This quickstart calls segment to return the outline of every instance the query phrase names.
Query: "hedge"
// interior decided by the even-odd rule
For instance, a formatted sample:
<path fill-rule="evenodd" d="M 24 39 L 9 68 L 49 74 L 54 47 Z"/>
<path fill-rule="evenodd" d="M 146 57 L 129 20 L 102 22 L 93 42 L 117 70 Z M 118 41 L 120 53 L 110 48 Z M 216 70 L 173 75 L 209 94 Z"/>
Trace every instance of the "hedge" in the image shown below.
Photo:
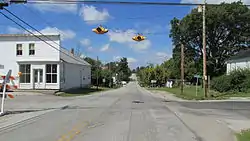
<path fill-rule="evenodd" d="M 234 71 L 233 71 L 228 75 L 224 75 L 214 78 L 211 82 L 211 88 L 219 92 L 247 92 L 250 88 L 250 70 L 248 69 L 238 69 Z"/>

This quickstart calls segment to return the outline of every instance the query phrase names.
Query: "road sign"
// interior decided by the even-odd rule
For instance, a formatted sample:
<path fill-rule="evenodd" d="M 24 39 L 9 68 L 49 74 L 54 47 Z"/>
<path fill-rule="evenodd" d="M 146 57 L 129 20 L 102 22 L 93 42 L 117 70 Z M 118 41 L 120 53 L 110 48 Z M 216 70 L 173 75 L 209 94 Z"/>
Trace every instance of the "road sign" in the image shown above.
<path fill-rule="evenodd" d="M 195 78 L 203 78 L 199 75 L 194 75 Z"/>

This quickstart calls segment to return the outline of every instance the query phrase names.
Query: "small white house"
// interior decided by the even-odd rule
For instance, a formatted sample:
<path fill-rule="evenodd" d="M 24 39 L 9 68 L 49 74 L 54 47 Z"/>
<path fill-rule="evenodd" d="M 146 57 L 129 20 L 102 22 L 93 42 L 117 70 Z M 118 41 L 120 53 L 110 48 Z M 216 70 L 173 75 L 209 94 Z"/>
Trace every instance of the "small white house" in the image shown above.
<path fill-rule="evenodd" d="M 62 90 L 71 88 L 84 87 L 90 85 L 91 81 L 91 65 L 79 57 L 75 57 L 73 48 L 71 52 L 59 46 L 61 42 L 60 39 L 60 35 L 46 35 L 46 37 L 41 35 L 37 35 L 40 39 L 32 35 L 28 34 L 2 34 L 0 37 L 0 62 L 1 66 L 0 71 L 0 75 L 5 75 L 10 68 L 12 71 L 12 75 L 17 75 L 19 71 L 23 73 L 18 80 L 14 80 L 19 89 L 49 89 Z"/>
<path fill-rule="evenodd" d="M 243 50 L 241 51 L 234 56 L 232 57 L 226 62 L 227 66 L 227 74 L 228 74 L 232 71 L 239 68 L 250 68 L 250 50 Z"/>

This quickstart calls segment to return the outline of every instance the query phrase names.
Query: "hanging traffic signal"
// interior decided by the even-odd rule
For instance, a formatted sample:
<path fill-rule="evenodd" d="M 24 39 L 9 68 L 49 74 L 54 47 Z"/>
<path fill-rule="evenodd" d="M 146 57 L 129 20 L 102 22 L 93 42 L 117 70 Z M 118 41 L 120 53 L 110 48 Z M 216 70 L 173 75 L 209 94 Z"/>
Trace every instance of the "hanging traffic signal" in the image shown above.
<path fill-rule="evenodd" d="M 134 41 L 139 41 L 137 42 L 142 41 L 146 39 L 146 37 L 139 34 L 137 35 L 132 38 Z"/>
<path fill-rule="evenodd" d="M 105 28 L 101 26 L 98 27 L 94 29 L 91 30 L 97 34 L 104 34 L 108 32 L 108 29 Z"/>

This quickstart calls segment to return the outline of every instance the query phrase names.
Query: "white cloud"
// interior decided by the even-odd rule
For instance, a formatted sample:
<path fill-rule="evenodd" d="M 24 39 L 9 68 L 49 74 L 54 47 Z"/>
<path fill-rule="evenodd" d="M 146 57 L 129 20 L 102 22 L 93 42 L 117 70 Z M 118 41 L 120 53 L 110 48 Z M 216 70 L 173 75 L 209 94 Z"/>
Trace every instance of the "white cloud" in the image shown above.
<path fill-rule="evenodd" d="M 151 45 L 151 44 L 150 40 L 146 40 L 139 42 L 135 42 L 137 41 L 132 40 L 132 37 L 136 35 L 137 31 L 132 29 L 129 29 L 125 31 L 117 30 L 119 31 L 112 31 L 108 32 L 108 35 L 111 42 L 116 42 L 126 44 L 133 49 L 138 51 L 139 50 L 144 50 L 148 49 Z"/>
<path fill-rule="evenodd" d="M 45 34 L 49 35 L 47 34 L 60 34 L 62 40 L 71 39 L 75 37 L 76 35 L 76 33 L 74 31 L 70 30 L 66 29 L 68 30 L 61 30 L 55 27 L 47 27 L 39 31 L 44 34 Z M 39 34 L 38 32 L 34 32 L 34 33 Z"/>
<path fill-rule="evenodd" d="M 119 56 L 113 56 L 113 60 L 116 61 L 118 61 L 123 57 Z"/>
<path fill-rule="evenodd" d="M 158 58 L 165 59 L 170 56 L 166 53 L 162 52 L 157 52 L 156 55 Z"/>
<path fill-rule="evenodd" d="M 218 3 L 224 2 L 229 3 L 234 2 L 239 0 L 207 0 L 207 3 L 220 4 Z M 205 1 L 203 0 L 181 0 L 182 3 L 202 3 Z M 246 4 L 250 4 L 250 0 L 242 0 L 242 2 Z"/>
<path fill-rule="evenodd" d="M 129 64 L 137 62 L 137 60 L 135 58 L 129 57 L 128 56 L 127 60 Z"/>
<path fill-rule="evenodd" d="M 132 39 L 133 35 L 134 37 L 136 33 L 136 30 L 130 29 L 129 29 L 125 31 L 118 30 L 116 31 L 110 31 L 106 34 L 109 36 L 110 41 L 115 42 L 121 43 L 125 43 L 134 42 Z"/>
<path fill-rule="evenodd" d="M 99 11 L 95 8 L 97 7 L 84 5 L 83 6 L 80 10 L 80 16 L 82 16 L 83 20 L 90 24 L 98 24 L 104 22 L 110 18 L 111 17 L 109 13 L 106 9 L 101 10 L 103 11 Z"/>
<path fill-rule="evenodd" d="M 84 46 L 90 46 L 91 42 L 90 39 L 85 38 L 80 41 L 80 43 Z"/>
<path fill-rule="evenodd" d="M 101 51 L 106 51 L 110 48 L 110 44 L 107 44 L 103 46 L 100 50 Z"/>
<path fill-rule="evenodd" d="M 63 13 L 77 13 L 77 4 L 66 4 L 68 5 L 62 4 L 34 4 L 30 7 L 32 7 L 40 11 L 41 12 L 48 12 Z"/>
<path fill-rule="evenodd" d="M 93 51 L 93 47 L 92 46 L 88 46 L 87 48 L 89 51 Z"/>
<path fill-rule="evenodd" d="M 132 57 L 127 57 L 126 56 L 129 67 L 133 67 L 133 65 L 137 65 L 135 64 L 139 61 L 138 60 Z M 121 61 L 119 60 L 123 57 L 119 56 L 113 56 L 113 60 L 116 61 Z"/>
<path fill-rule="evenodd" d="M 20 34 L 24 32 L 24 31 L 18 28 L 9 26 L 7 28 L 7 32 L 11 34 Z"/>
<path fill-rule="evenodd" d="M 68 30 L 62 30 L 55 27 L 47 27 L 43 29 L 38 32 L 36 31 L 30 30 L 28 31 L 30 31 L 34 34 L 38 35 L 42 35 L 39 32 L 40 32 L 45 35 L 61 34 L 60 35 L 62 40 L 71 39 L 75 37 L 76 35 L 76 33 L 74 31 L 70 30 L 66 29 Z M 13 27 L 8 27 L 7 30 L 8 33 L 15 34 L 30 34 L 29 32 L 21 30 L 17 28 Z"/>
<path fill-rule="evenodd" d="M 131 47 L 135 50 L 144 50 L 148 49 L 151 45 L 151 42 L 148 40 L 143 40 L 145 41 L 137 42 L 130 44 L 130 48 Z"/>

